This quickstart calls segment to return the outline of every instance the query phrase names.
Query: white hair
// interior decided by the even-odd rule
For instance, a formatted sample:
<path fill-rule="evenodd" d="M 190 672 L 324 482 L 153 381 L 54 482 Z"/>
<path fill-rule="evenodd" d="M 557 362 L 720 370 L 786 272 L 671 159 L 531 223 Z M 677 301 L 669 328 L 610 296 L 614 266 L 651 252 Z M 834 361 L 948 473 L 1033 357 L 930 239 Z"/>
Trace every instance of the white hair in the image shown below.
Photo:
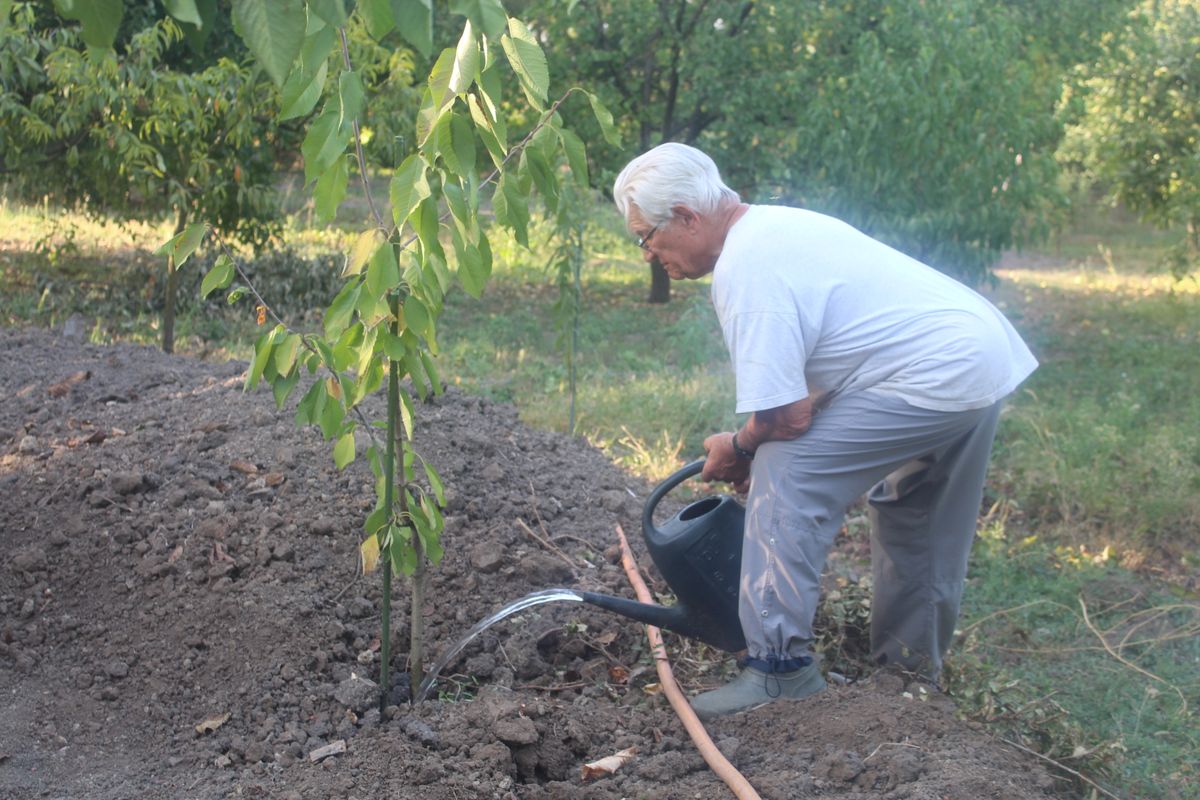
<path fill-rule="evenodd" d="M 628 224 L 631 208 L 636 207 L 645 224 L 654 226 L 664 223 L 672 217 L 672 207 L 682 205 L 702 214 L 712 213 L 725 201 L 738 201 L 740 196 L 723 182 L 714 161 L 700 150 L 680 143 L 669 142 L 658 146 L 633 159 L 616 178 L 613 189 L 613 197 L 618 208 Z"/>

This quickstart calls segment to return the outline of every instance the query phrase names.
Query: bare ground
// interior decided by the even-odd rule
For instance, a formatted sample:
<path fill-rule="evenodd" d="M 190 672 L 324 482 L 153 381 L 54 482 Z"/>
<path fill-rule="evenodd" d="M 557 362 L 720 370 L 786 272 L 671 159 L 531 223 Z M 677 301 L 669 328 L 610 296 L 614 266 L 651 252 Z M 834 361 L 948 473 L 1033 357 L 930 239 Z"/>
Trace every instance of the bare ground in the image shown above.
<path fill-rule="evenodd" d="M 396 637 L 394 705 L 380 715 L 369 680 L 378 679 L 378 579 L 357 576 L 361 520 L 374 501 L 363 462 L 338 473 L 318 432 L 295 428 L 289 412 L 277 412 L 268 393 L 242 394 L 242 364 L 213 365 L 133 346 L 95 347 L 42 330 L 0 330 L 0 798 L 422 798 L 428 800 L 475 798 L 717 798 L 731 795 L 707 769 L 659 692 L 638 624 L 577 603 L 541 605 L 486 631 L 449 665 L 436 700 L 409 705 L 403 634 Z M 617 523 L 634 535 L 647 488 L 579 440 L 523 427 L 512 408 L 451 392 L 420 409 L 418 450 L 438 466 L 449 487 L 445 559 L 434 571 L 427 605 L 429 653 L 439 655 L 475 622 L 531 591 L 559 585 L 631 595 L 612 550 Z M 765 798 L 1030 798 L 1050 795 L 1055 783 L 1040 765 L 956 718 L 951 698 L 924 694 L 888 675 L 797 701 L 786 701 L 709 725 L 713 739 Z M 580 765 L 633 746 L 637 755 L 615 774 L 584 783 Z M 719 678 L 685 666 L 691 691 Z M 399 580 L 394 597 L 403 623 L 408 586 Z M 697 648 L 668 635 L 668 649 L 691 655 Z M 521 520 L 563 552 L 560 556 L 525 532 Z M 345 751 L 316 761 L 312 755 L 340 742 Z"/>

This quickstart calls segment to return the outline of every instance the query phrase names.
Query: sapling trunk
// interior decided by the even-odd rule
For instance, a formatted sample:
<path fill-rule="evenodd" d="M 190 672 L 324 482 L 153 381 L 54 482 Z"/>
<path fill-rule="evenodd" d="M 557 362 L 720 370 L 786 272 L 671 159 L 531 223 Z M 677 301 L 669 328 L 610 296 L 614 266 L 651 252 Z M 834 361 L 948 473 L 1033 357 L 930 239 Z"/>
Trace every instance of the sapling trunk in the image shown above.
<path fill-rule="evenodd" d="M 410 686 L 414 689 L 420 685 L 423 679 L 424 623 L 424 607 L 426 576 L 427 572 L 422 541 L 414 527 L 413 534 L 413 545 L 415 553 L 416 564 L 412 579 L 412 594 L 410 628 L 410 650 L 409 654 Z M 402 495 L 402 504 L 406 504 L 407 495 Z"/>
<path fill-rule="evenodd" d="M 384 462 L 385 483 L 384 490 L 384 503 L 390 517 L 395 498 L 396 458 L 396 446 L 398 431 L 399 403 L 399 375 L 400 365 L 394 360 L 388 360 L 387 441 Z M 390 694 L 391 624 L 391 591 L 392 575 L 391 552 L 396 543 L 390 540 L 382 555 L 382 573 L 383 591 L 381 609 L 380 711 L 385 710 Z M 394 294 L 389 300 L 392 317 L 391 330 L 394 335 L 398 335 L 399 300 Z"/>
<path fill-rule="evenodd" d="M 165 353 L 173 353 L 176 306 L 179 279 L 175 261 L 175 255 L 168 255 L 167 266 L 167 278 L 165 288 L 165 296 L 162 325 L 162 348 Z M 173 236 L 177 236 L 185 230 L 187 219 L 186 212 L 181 208 L 177 210 L 177 219 Z"/>

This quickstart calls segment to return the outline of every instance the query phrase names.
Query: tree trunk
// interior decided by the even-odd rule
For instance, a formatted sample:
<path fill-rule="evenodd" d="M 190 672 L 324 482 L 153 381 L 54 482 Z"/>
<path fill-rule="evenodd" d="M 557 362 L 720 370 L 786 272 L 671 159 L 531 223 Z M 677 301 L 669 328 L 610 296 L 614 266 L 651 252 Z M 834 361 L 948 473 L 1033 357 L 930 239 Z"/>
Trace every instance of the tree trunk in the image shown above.
<path fill-rule="evenodd" d="M 176 300 L 179 280 L 174 257 L 169 256 L 167 266 L 167 278 L 165 288 L 166 295 L 164 305 L 162 324 L 162 348 L 165 353 L 173 353 L 174 341 L 174 331 L 176 311 Z M 177 236 L 186 228 L 187 217 L 184 209 L 180 207 L 177 211 L 177 219 L 173 236 Z"/>
<path fill-rule="evenodd" d="M 667 304 L 670 299 L 670 279 L 666 271 L 658 260 L 653 260 L 650 266 L 651 282 L 648 302 L 652 304 Z"/>

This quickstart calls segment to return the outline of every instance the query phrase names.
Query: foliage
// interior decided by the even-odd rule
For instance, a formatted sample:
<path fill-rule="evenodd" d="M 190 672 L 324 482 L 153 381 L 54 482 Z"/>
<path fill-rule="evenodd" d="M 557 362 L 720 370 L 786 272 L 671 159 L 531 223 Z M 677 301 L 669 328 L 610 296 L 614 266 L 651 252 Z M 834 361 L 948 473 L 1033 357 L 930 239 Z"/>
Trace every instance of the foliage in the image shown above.
<path fill-rule="evenodd" d="M 1194 0 L 1146 0 L 1130 17 L 1128 27 L 1106 39 L 1103 55 L 1080 72 L 1087 78 L 1080 100 L 1087 112 L 1074 126 L 1063 158 L 1079 160 L 1107 189 L 1113 201 L 1123 203 L 1149 221 L 1163 227 L 1177 226 L 1187 231 L 1187 239 L 1171 254 L 1172 269 L 1179 278 L 1195 269 L 1200 251 L 1200 4 Z"/>
<path fill-rule="evenodd" d="M 262 246 L 275 229 L 272 186 L 279 135 L 264 128 L 265 117 L 273 98 L 245 67 L 222 56 L 195 73 L 171 68 L 184 37 L 183 27 L 170 18 L 158 18 L 134 33 L 115 50 L 81 47 L 79 32 L 60 23 L 40 26 L 32 6 L 20 3 L 12 9 L 10 25 L 0 30 L 0 174 L 4 175 L 10 196 L 71 204 L 84 201 L 99 211 L 129 215 L 153 215 L 170 208 L 188 218 L 207 218 L 236 238 Z"/>
<path fill-rule="evenodd" d="M 986 277 L 1000 251 L 1044 237 L 1064 201 L 1056 192 L 1057 164 L 1053 157 L 1063 127 L 1055 112 L 1069 68 L 1092 55 L 1097 37 L 1116 23 L 1127 0 L 997 4 L 971 0 L 892 3 L 879 0 L 804 4 L 747 0 L 703 3 L 618 0 L 575 5 L 544 0 L 530 4 L 530 15 L 574 45 L 551 54 L 555 73 L 571 81 L 584 74 L 600 82 L 596 90 L 615 111 L 617 123 L 643 150 L 667 139 L 695 144 L 711 152 L 732 185 L 754 202 L 791 202 L 832 213 L 936 267 L 976 282 Z M 596 172 L 606 182 L 630 154 L 596 149 Z"/>
<path fill-rule="evenodd" d="M 387 697 L 390 656 L 390 581 L 393 571 L 413 576 L 410 665 L 415 683 L 421 678 L 424 566 L 441 558 L 443 486 L 437 471 L 413 450 L 413 398 L 399 381 L 406 376 L 417 395 L 441 392 L 441 381 L 435 363 L 438 321 L 446 295 L 456 284 L 478 299 L 491 272 L 492 254 L 479 208 L 491 183 L 494 218 L 527 245 L 530 197 L 535 187 L 551 213 L 563 202 L 562 175 L 586 182 L 585 146 L 561 125 L 556 112 L 563 99 L 549 105 L 547 64 L 540 45 L 521 21 L 507 16 L 497 0 L 478 0 L 454 6 L 466 19 L 459 42 L 438 55 L 421 96 L 412 149 L 403 156 L 389 183 L 390 219 L 385 218 L 372 197 L 361 123 L 368 100 L 362 77 L 351 60 L 346 12 L 340 3 L 235 3 L 234 15 L 246 44 L 282 91 L 282 118 L 305 117 L 317 107 L 302 144 L 306 184 L 311 184 L 319 216 L 331 220 L 345 196 L 352 170 L 361 177 L 371 215 L 346 256 L 343 285 L 324 313 L 322 334 L 303 333 L 286 325 L 225 251 L 203 279 L 202 293 L 228 288 L 231 302 L 248 293 L 258 302 L 260 322 L 271 316 L 276 324 L 257 340 L 245 387 L 269 383 L 281 408 L 304 374 L 323 373 L 309 384 L 295 411 L 297 423 L 316 425 L 332 444 L 335 464 L 342 469 L 357 457 L 361 401 L 388 382 L 387 439 L 365 451 L 376 479 L 376 506 L 366 520 L 361 552 L 365 572 L 383 563 L 382 697 Z M 417 49 L 428 49 L 429 7 L 421 0 L 393 5 L 368 2 L 354 8 L 368 34 L 379 39 L 397 27 Z M 523 102 L 538 121 L 521 141 L 510 146 L 503 113 L 505 82 L 520 89 Z M 204 237 L 206 226 L 194 224 L 161 248 L 179 264 Z M 495 168 L 485 176 L 479 149 Z"/>

